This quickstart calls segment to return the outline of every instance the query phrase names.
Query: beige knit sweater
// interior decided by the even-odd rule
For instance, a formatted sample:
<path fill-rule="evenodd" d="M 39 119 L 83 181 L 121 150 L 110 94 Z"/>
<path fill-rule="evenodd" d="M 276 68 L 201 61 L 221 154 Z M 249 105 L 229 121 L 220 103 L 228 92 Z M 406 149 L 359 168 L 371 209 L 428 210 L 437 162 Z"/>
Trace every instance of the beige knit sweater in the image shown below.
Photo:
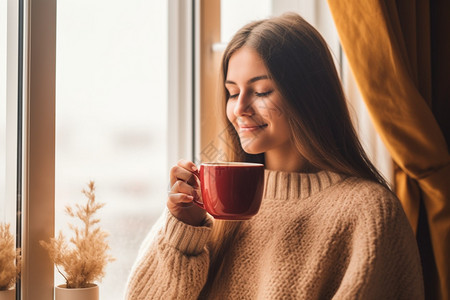
<path fill-rule="evenodd" d="M 214 298 L 221 299 L 423 299 L 424 295 L 419 256 L 414 236 L 399 202 L 391 193 L 378 184 L 355 178 L 346 178 L 337 174 L 323 171 L 315 174 L 306 174 L 266 171 L 264 196 L 260 212 L 250 220 L 244 221 L 233 245 L 229 252 L 223 275 L 213 286 Z M 126 294 L 126 299 L 197 299 L 207 279 L 209 259 L 207 244 L 214 221 L 210 218 L 203 227 L 193 227 L 179 221 L 168 212 L 154 227 L 144 242 L 130 276 Z"/>

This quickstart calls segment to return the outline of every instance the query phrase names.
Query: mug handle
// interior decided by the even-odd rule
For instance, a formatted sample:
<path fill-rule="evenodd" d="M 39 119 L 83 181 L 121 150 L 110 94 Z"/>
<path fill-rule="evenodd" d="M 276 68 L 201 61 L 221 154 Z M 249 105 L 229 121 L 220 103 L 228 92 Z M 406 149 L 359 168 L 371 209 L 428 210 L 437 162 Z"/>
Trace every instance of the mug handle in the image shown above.
<path fill-rule="evenodd" d="M 200 208 L 205 209 L 204 204 L 196 199 L 197 198 L 199 197 L 194 197 L 193 202 L 195 204 L 200 207 Z M 194 171 L 193 173 L 198 179 L 200 182 L 200 171 L 198 170 Z M 202 167 L 203 166 L 200 166 L 200 170 Z M 200 191 L 201 193 L 201 188 Z"/>

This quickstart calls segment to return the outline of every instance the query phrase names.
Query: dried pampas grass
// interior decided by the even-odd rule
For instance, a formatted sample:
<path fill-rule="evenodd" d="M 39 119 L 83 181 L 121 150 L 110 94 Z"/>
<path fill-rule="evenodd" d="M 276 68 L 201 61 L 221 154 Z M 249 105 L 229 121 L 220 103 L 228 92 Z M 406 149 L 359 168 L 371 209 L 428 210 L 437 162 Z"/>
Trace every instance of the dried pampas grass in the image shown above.
<path fill-rule="evenodd" d="M 13 235 L 10 232 L 10 225 L 5 223 L 0 223 L 0 290 L 7 290 L 13 288 L 13 287 L 20 272 L 20 253 L 19 249 L 16 249 Z"/>
<path fill-rule="evenodd" d="M 94 218 L 94 214 L 106 204 L 95 202 L 95 186 L 92 180 L 88 185 L 88 190 L 83 189 L 82 193 L 88 198 L 87 204 L 83 206 L 78 204 L 73 208 L 66 205 L 66 213 L 73 218 L 78 218 L 84 224 L 79 228 L 69 224 L 70 229 L 73 231 L 74 235 L 70 240 L 70 246 L 61 231 L 57 238 L 51 238 L 49 243 L 40 240 L 41 245 L 48 251 L 50 257 L 56 266 L 59 272 L 65 279 L 67 288 L 82 288 L 87 287 L 96 281 L 101 281 L 105 274 L 105 268 L 108 263 L 114 261 L 114 258 L 108 254 L 109 246 L 106 239 L 108 235 L 98 227 L 99 219 Z"/>

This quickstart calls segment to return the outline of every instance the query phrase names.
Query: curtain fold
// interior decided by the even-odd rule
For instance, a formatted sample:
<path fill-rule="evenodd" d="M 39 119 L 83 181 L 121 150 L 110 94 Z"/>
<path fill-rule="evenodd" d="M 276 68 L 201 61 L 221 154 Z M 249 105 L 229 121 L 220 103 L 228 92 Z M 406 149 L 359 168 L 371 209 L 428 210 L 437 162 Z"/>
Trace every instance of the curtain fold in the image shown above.
<path fill-rule="evenodd" d="M 436 267 L 423 266 L 427 299 L 450 299 L 450 158 L 448 147 L 450 109 L 450 76 L 448 76 L 450 49 L 450 21 L 450 1 L 432 0 L 399 0 L 395 1 L 387 0 L 348 1 L 328 0 L 329 5 L 345 52 L 376 129 L 390 153 L 396 165 L 394 178 L 395 190 L 403 206 L 414 231 L 425 232 L 417 226 L 425 226 L 429 239 L 418 239 L 419 249 L 431 248 L 430 254 L 421 250 L 422 264 L 426 263 L 431 258 L 423 256 L 431 255 Z M 432 279 L 434 274 L 439 280 L 439 287 L 426 281 Z M 421 213 L 425 215 L 426 225 L 418 221 Z M 431 245 L 419 245 L 428 240 Z M 429 275 L 425 272 L 437 272 Z"/>

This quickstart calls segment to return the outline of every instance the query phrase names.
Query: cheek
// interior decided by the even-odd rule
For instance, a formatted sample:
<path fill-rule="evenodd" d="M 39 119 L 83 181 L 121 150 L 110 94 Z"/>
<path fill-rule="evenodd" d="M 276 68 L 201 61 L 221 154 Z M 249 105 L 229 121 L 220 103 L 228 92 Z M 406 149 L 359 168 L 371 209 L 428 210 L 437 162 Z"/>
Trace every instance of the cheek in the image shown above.
<path fill-rule="evenodd" d="M 236 118 L 234 114 L 234 103 L 232 101 L 228 101 L 226 107 L 226 112 L 227 118 L 231 123 L 235 123 L 234 122 Z"/>
<path fill-rule="evenodd" d="M 262 99 L 257 102 L 255 106 L 257 113 L 263 117 L 268 120 L 275 120 L 280 118 L 283 114 L 281 109 L 277 102 L 279 102 L 279 99 L 275 98 L 265 98 L 267 99 Z"/>

